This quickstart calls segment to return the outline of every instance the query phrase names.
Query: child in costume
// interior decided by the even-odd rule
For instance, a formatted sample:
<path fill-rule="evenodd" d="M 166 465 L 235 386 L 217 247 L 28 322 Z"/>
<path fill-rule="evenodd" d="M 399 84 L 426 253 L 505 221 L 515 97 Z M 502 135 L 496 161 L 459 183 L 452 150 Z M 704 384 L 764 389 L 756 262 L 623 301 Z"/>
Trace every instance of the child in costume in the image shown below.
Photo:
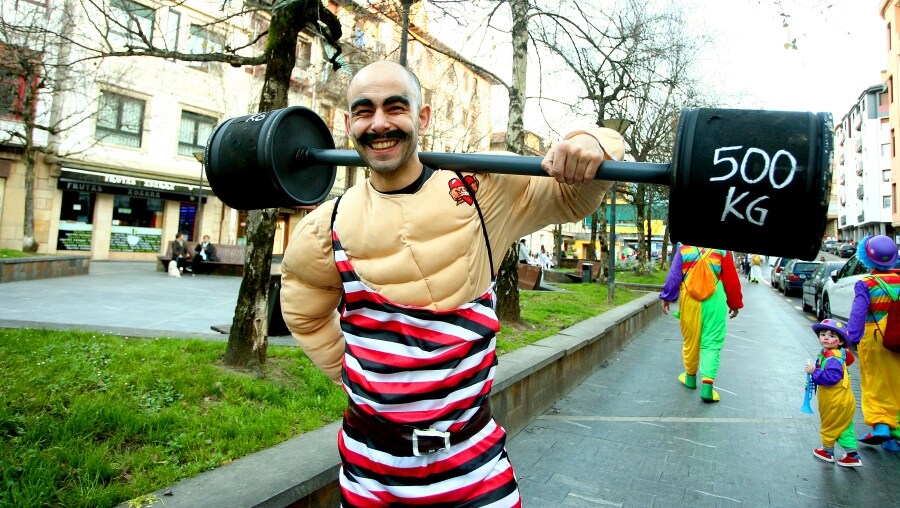
<path fill-rule="evenodd" d="M 856 437 L 853 426 L 853 419 L 856 409 L 856 400 L 851 388 L 850 378 L 847 366 L 853 363 L 854 359 L 852 353 L 844 348 L 848 341 L 847 327 L 843 322 L 832 319 L 826 319 L 812 326 L 822 347 L 815 364 L 806 366 L 806 372 L 811 375 L 813 383 L 818 386 L 817 395 L 821 426 L 820 431 L 823 447 L 814 449 L 813 455 L 826 462 L 834 463 L 834 446 L 836 441 L 845 450 L 844 457 L 836 461 L 839 466 L 848 467 L 862 466 L 856 447 Z"/>

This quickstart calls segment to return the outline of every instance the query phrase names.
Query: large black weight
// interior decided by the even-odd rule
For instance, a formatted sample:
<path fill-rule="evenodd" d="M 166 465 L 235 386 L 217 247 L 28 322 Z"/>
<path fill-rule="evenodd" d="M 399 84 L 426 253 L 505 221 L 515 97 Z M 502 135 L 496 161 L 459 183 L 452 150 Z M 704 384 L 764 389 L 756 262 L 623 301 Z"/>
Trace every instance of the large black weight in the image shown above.
<path fill-rule="evenodd" d="M 669 224 L 673 241 L 745 252 L 811 259 L 817 255 L 824 231 L 830 190 L 831 136 L 831 115 L 822 113 L 693 108 L 682 111 L 675 144 L 674 164 L 604 161 L 596 177 L 602 180 L 663 184 L 671 187 Z M 365 164 L 354 150 L 337 150 L 325 124 L 310 109 L 295 107 L 228 120 L 216 128 L 207 145 L 206 170 L 212 190 L 228 207 L 243 209 L 313 205 L 325 199 L 334 183 L 336 166 L 361 166 Z M 420 152 L 421 162 L 435 168 L 546 176 L 540 167 L 541 157 Z"/>
<path fill-rule="evenodd" d="M 209 184 L 218 198 L 229 207 L 242 210 L 318 204 L 325 199 L 333 186 L 336 171 L 333 166 L 301 161 L 296 157 L 297 149 L 303 145 L 334 149 L 334 141 L 328 128 L 322 119 L 309 109 L 300 107 L 291 107 L 273 111 L 229 119 L 215 128 L 207 143 L 204 161 Z"/>
<path fill-rule="evenodd" d="M 831 184 L 832 142 L 832 119 L 829 113 L 820 113 L 701 108 L 684 110 L 680 116 L 675 153 L 669 223 L 673 240 L 693 245 L 728 248 L 732 250 L 812 260 L 818 255 L 826 224 Z"/>

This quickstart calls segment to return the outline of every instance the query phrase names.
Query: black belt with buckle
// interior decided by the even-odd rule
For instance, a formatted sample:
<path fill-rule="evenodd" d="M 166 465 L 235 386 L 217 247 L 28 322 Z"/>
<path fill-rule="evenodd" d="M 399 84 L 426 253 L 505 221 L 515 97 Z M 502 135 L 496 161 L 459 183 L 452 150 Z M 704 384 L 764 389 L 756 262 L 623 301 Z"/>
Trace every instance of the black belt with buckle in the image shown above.
<path fill-rule="evenodd" d="M 351 400 L 344 414 L 344 423 L 371 441 L 377 449 L 399 456 L 418 456 L 427 455 L 440 451 L 467 440 L 484 428 L 492 418 L 489 398 L 485 401 L 463 428 L 456 432 L 440 431 L 432 428 L 422 429 L 387 421 L 377 416 L 368 414 Z"/>

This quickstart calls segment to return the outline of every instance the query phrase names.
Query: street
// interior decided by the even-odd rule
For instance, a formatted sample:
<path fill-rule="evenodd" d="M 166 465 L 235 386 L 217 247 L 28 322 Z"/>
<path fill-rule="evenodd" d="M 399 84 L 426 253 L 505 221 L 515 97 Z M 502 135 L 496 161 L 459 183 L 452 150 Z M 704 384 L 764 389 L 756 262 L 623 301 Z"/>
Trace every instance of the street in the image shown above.
<path fill-rule="evenodd" d="M 730 323 L 716 386 L 723 399 L 717 404 L 704 404 L 696 390 L 687 390 L 675 378 L 682 371 L 679 321 L 666 316 L 654 321 L 650 327 L 570 393 L 509 441 L 509 454 L 520 480 L 526 507 L 599 506 L 668 507 L 679 506 L 769 506 L 792 507 L 851 506 L 897 506 L 900 487 L 895 480 L 900 472 L 900 455 L 860 443 L 860 455 L 865 467 L 844 468 L 815 459 L 811 450 L 821 446 L 818 415 L 802 414 L 806 361 L 816 356 L 820 345 L 810 327 L 815 318 L 801 310 L 799 297 L 785 297 L 764 283 L 752 284 L 742 277 L 745 308 Z M 858 436 L 867 431 L 858 409 L 854 425 Z M 858 363 L 850 367 L 858 406 Z"/>

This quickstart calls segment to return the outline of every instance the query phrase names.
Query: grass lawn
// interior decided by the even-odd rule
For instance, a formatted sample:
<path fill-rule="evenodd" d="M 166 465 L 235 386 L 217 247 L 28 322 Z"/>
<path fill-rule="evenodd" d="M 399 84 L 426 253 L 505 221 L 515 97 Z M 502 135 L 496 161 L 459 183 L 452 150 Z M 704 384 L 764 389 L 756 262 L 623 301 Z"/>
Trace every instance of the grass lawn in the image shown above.
<path fill-rule="evenodd" d="M 347 401 L 341 389 L 319 372 L 298 348 L 269 346 L 266 377 L 259 378 L 220 367 L 224 344 L 196 340 L 140 339 L 86 332 L 0 329 L 0 439 L 0 506 L 31 507 L 45 506 L 108 507 L 129 501 L 136 506 L 147 500 L 143 495 L 339 419 Z M 538 340 L 608 309 L 605 284 L 564 284 L 561 292 L 521 292 L 523 324 L 503 326 L 497 340 L 501 354 Z M 616 305 L 635 299 L 643 293 L 617 288 L 615 298 Z M 665 274 L 658 272 L 655 283 L 662 283 Z"/>
<path fill-rule="evenodd" d="M 20 250 L 0 249 L 0 259 L 7 259 L 27 257 L 40 256 L 44 254 L 31 253 L 27 253 Z"/>

